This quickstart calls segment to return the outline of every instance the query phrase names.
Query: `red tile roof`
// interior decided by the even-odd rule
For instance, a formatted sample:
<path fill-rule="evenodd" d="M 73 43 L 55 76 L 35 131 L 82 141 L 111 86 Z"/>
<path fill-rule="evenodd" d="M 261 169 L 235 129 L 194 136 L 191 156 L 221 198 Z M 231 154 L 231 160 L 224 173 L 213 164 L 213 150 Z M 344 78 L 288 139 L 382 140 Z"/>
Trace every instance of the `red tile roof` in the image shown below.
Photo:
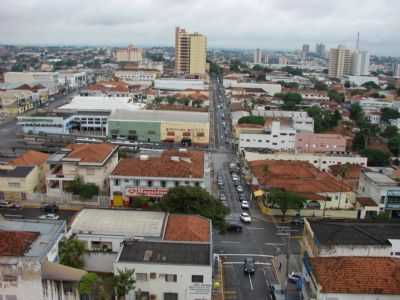
<path fill-rule="evenodd" d="M 357 197 L 356 200 L 360 205 L 364 207 L 369 206 L 375 207 L 378 206 L 376 202 L 372 199 L 368 197 Z"/>
<path fill-rule="evenodd" d="M 363 167 L 359 165 L 355 164 L 336 164 L 338 165 L 333 165 L 329 167 L 331 172 L 334 176 L 342 176 L 342 171 L 343 173 L 343 178 L 346 179 L 357 179 L 360 177 L 361 171 Z"/>
<path fill-rule="evenodd" d="M 202 178 L 204 175 L 204 153 L 200 151 L 195 151 L 181 152 L 174 150 L 163 151 L 160 157 L 150 157 L 144 161 L 139 158 L 125 159 L 120 161 L 112 173 L 112 175 L 119 176 L 150 177 L 175 177 L 187 178 L 191 177 L 196 178 Z M 174 160 L 174 157 L 179 159 L 178 161 Z"/>
<path fill-rule="evenodd" d="M 313 272 L 321 288 L 322 293 L 364 294 L 379 294 L 400 295 L 400 259 L 396 258 L 382 257 L 314 257 L 310 259 Z"/>
<path fill-rule="evenodd" d="M 91 163 L 100 163 L 104 161 L 117 147 L 117 146 L 111 144 L 104 143 L 100 144 L 71 144 L 66 147 L 71 150 L 65 157 L 67 159 L 79 159 L 80 162 Z"/>
<path fill-rule="evenodd" d="M 316 193 L 339 192 L 351 192 L 351 187 L 341 182 L 331 175 L 325 172 L 320 171 L 308 162 L 298 161 L 272 160 L 249 161 L 249 165 L 253 175 L 257 178 L 259 184 L 273 188 L 279 188 L 298 193 Z"/>
<path fill-rule="evenodd" d="M 13 165 L 20 166 L 37 166 L 41 165 L 46 162 L 48 158 L 48 154 L 36 151 L 30 150 L 28 151 L 27 151 L 23 154 L 15 159 L 10 161 L 9 163 Z"/>
<path fill-rule="evenodd" d="M 101 81 L 103 82 L 98 82 L 87 87 L 87 90 L 96 91 L 100 91 L 104 92 L 108 91 L 119 92 L 129 92 L 129 89 L 128 84 L 118 81 Z"/>
<path fill-rule="evenodd" d="M 169 215 L 165 233 L 164 240 L 181 241 L 189 241 L 204 242 L 208 242 L 210 237 L 209 229 L 210 229 L 209 221 L 205 218 L 195 215 L 173 215 Z"/>
<path fill-rule="evenodd" d="M 31 245 L 36 239 L 39 235 L 39 232 L 14 231 L 6 231 L 0 230 L 0 256 L 23 256 L 29 249 Z"/>

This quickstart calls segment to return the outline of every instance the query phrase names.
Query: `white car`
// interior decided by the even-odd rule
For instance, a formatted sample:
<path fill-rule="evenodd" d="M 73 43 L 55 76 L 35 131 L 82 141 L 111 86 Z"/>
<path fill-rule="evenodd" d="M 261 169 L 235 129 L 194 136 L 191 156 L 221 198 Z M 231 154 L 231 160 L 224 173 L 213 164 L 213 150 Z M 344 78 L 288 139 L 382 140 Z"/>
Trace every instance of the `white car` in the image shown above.
<path fill-rule="evenodd" d="M 47 220 L 58 220 L 60 217 L 58 215 L 54 214 L 44 214 L 46 215 L 42 215 L 38 218 L 40 219 Z"/>
<path fill-rule="evenodd" d="M 241 208 L 244 209 L 249 209 L 249 202 L 247 201 L 242 201 L 241 204 Z"/>
<path fill-rule="evenodd" d="M 245 223 L 251 223 L 251 217 L 248 213 L 244 212 L 243 211 L 240 215 L 240 220 Z"/>

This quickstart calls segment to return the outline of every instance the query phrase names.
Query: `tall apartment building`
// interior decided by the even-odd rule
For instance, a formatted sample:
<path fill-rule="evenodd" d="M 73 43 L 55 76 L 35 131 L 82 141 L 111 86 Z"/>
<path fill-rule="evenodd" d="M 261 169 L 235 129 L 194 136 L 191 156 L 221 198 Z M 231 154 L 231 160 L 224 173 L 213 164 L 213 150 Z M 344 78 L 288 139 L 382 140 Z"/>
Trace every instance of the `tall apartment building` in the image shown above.
<path fill-rule="evenodd" d="M 393 65 L 393 77 L 398 78 L 400 78 L 400 63 L 397 63 Z"/>
<path fill-rule="evenodd" d="M 329 55 L 328 76 L 331 77 L 336 78 L 340 78 L 344 76 L 342 75 L 346 75 L 351 74 L 352 68 L 352 53 L 350 49 L 347 49 L 342 46 L 337 47 L 339 48 L 334 48 L 330 49 Z"/>
<path fill-rule="evenodd" d="M 353 52 L 352 57 L 352 74 L 350 75 L 359 76 L 365 76 L 369 75 L 369 62 L 370 64 L 369 54 L 367 51 L 363 51 L 357 50 Z"/>
<path fill-rule="evenodd" d="M 254 53 L 254 64 L 261 64 L 262 62 L 262 53 L 261 49 L 257 48 Z"/>
<path fill-rule="evenodd" d="M 302 56 L 305 57 L 309 54 L 310 50 L 310 45 L 308 44 L 303 44 L 302 49 Z"/>
<path fill-rule="evenodd" d="M 195 75 L 201 75 L 205 74 L 206 70 L 206 58 L 207 40 L 205 36 L 201 34 L 197 33 L 188 33 L 183 28 L 176 27 L 175 36 L 175 66 L 177 72 L 182 72 L 186 74 Z"/>
<path fill-rule="evenodd" d="M 143 60 L 143 49 L 137 48 L 130 44 L 127 48 L 117 49 L 115 53 L 115 57 L 117 62 L 139 62 Z"/>
<path fill-rule="evenodd" d="M 324 58 L 325 58 L 326 54 L 326 50 L 325 45 L 321 43 L 317 43 L 316 46 L 316 53 L 319 57 Z"/>

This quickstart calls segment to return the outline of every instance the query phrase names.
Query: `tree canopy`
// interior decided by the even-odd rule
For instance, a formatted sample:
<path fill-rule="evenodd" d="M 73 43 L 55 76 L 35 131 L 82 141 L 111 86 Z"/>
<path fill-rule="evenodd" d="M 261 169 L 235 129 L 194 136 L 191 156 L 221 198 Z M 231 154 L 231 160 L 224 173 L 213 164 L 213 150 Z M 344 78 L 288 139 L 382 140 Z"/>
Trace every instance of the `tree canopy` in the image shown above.
<path fill-rule="evenodd" d="M 390 155 L 386 152 L 381 150 L 375 149 L 370 149 L 368 148 L 360 152 L 360 154 L 366 157 L 367 157 L 369 166 L 388 166 L 390 162 Z"/>
<path fill-rule="evenodd" d="M 344 93 L 340 93 L 334 90 L 329 90 L 328 93 L 328 98 L 329 96 L 330 100 L 332 100 L 338 103 L 341 103 L 345 101 L 345 97 Z"/>
<path fill-rule="evenodd" d="M 398 128 L 395 126 L 389 125 L 391 126 L 387 126 L 384 131 L 383 130 L 382 136 L 386 138 L 390 138 L 388 139 L 395 137 L 398 133 Z"/>
<path fill-rule="evenodd" d="M 130 269 L 120 270 L 118 268 L 116 276 L 115 274 L 113 280 L 113 285 L 117 298 L 120 299 L 124 298 L 129 292 L 135 289 L 135 284 L 136 282 L 133 275 L 134 275 L 134 269 Z"/>
<path fill-rule="evenodd" d="M 303 101 L 302 95 L 298 93 L 294 93 L 288 92 L 290 93 L 278 93 L 274 96 L 282 100 L 283 100 L 284 104 L 280 107 L 284 110 L 296 110 L 298 105 Z"/>
<path fill-rule="evenodd" d="M 380 88 L 379 85 L 378 86 L 375 82 L 371 81 L 367 81 L 369 82 L 365 82 L 365 83 L 361 85 L 364 87 L 369 90 L 372 89 L 378 89 Z"/>
<path fill-rule="evenodd" d="M 328 88 L 327 84 L 324 83 L 320 81 L 316 81 L 314 84 L 314 89 L 321 91 L 327 91 L 328 89 Z"/>
<path fill-rule="evenodd" d="M 214 226 L 221 228 L 225 225 L 225 216 L 229 213 L 229 209 L 224 206 L 221 202 L 216 199 L 204 189 L 200 187 L 180 186 L 179 187 L 171 188 L 161 201 L 160 205 L 162 210 L 172 213 L 197 214 L 212 220 Z"/>
<path fill-rule="evenodd" d="M 71 237 L 72 238 L 62 240 L 59 245 L 59 249 L 60 261 L 61 264 L 76 268 L 83 268 L 84 264 L 83 255 L 85 251 L 85 246 L 83 242 L 75 238 Z"/>
<path fill-rule="evenodd" d="M 269 194 L 268 199 L 268 201 L 273 204 L 271 205 L 277 206 L 281 210 L 283 219 L 285 218 L 286 214 L 289 209 L 295 209 L 299 210 L 303 208 L 306 201 L 306 199 L 300 195 L 296 193 L 285 191 L 278 189 L 272 189 Z"/>
<path fill-rule="evenodd" d="M 384 122 L 389 122 L 390 119 L 395 119 L 400 118 L 400 114 L 398 110 L 386 107 L 381 109 L 381 120 Z"/>
<path fill-rule="evenodd" d="M 245 117 L 241 117 L 238 121 L 239 124 L 251 124 L 264 125 L 265 121 L 265 118 L 261 116 L 243 116 Z"/>
<path fill-rule="evenodd" d="M 333 113 L 327 110 L 321 109 L 320 107 L 314 106 L 307 109 L 306 110 L 309 116 L 313 118 L 314 120 L 314 128 L 316 133 L 320 133 L 331 129 L 336 127 L 341 119 L 341 114 L 337 110 Z"/>

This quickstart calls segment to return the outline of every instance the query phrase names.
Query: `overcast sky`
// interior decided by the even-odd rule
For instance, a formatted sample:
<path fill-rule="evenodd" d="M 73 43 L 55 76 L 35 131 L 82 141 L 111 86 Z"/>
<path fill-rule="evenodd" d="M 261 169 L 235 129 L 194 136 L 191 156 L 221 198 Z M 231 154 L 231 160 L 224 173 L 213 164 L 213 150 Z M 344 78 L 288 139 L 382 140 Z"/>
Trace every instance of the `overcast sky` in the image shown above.
<path fill-rule="evenodd" d="M 354 47 L 357 31 L 361 32 L 361 46 L 374 54 L 400 56 L 400 0 L 337 0 L 331 1 L 315 0 L 128 0 L 0 0 L 0 43 L 33 44 L 122 45 L 132 43 L 143 46 L 161 45 L 166 46 L 174 46 L 174 28 L 178 25 L 190 31 L 195 31 L 205 34 L 208 38 L 208 47 L 282 49 L 300 49 L 303 43 L 309 43 L 313 50 L 316 42 L 323 42 L 329 47 L 344 44 L 349 47 Z"/>

